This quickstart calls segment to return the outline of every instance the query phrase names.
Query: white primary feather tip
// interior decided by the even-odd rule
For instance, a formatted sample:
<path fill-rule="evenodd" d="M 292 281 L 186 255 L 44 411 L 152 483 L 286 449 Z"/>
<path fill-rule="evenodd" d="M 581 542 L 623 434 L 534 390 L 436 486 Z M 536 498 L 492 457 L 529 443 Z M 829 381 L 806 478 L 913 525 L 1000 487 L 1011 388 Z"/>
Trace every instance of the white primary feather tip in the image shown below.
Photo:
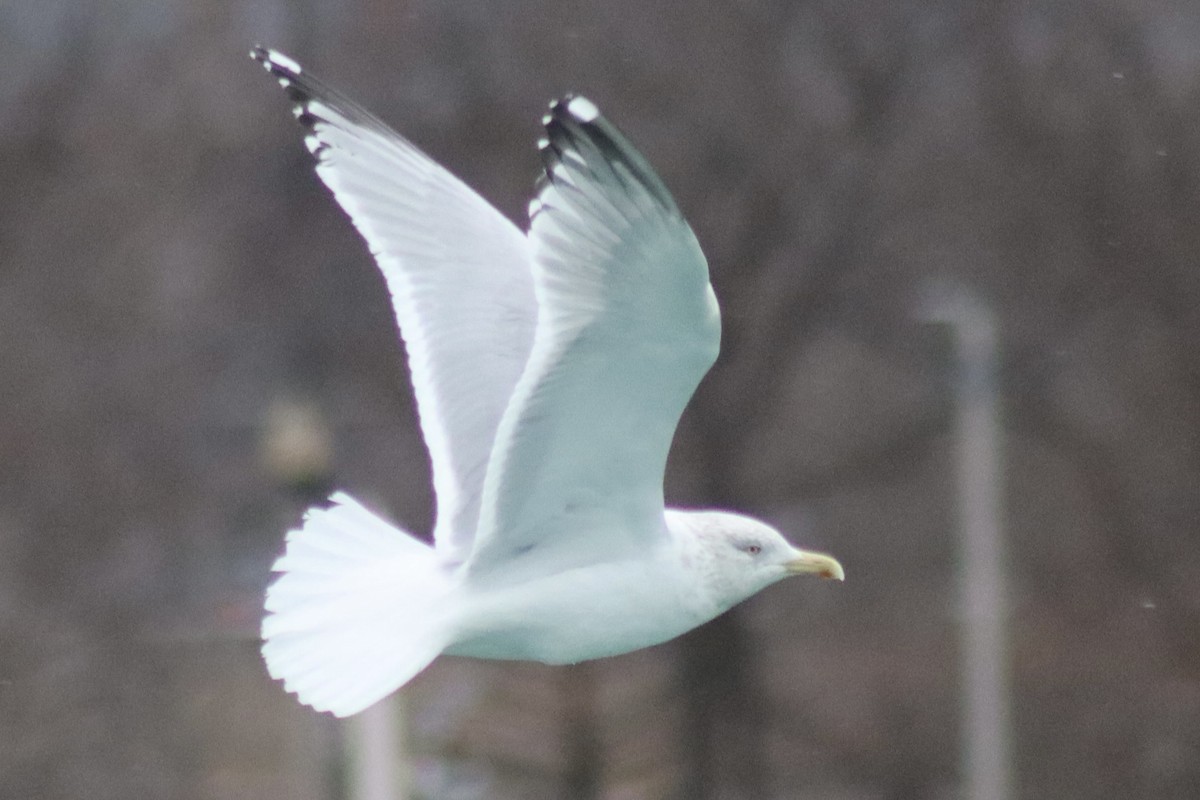
<path fill-rule="evenodd" d="M 299 75 L 302 71 L 301 66 L 294 60 L 276 50 L 259 47 L 254 48 L 251 52 L 251 56 L 261 61 L 268 62 L 273 65 L 279 67 Z"/>
<path fill-rule="evenodd" d="M 568 101 L 567 105 L 567 109 L 571 115 L 581 122 L 585 123 L 592 122 L 601 115 L 596 105 L 586 98 L 582 96 L 575 96 Z"/>

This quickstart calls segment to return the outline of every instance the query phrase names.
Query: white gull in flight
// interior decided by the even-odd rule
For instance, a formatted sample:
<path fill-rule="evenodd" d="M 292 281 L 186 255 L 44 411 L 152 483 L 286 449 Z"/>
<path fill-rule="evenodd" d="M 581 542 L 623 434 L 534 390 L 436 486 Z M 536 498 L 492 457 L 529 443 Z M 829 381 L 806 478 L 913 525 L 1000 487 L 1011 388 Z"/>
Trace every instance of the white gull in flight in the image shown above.
<path fill-rule="evenodd" d="M 317 81 L 285 55 L 256 46 L 251 54 L 285 87 L 317 161 L 316 171 L 369 245 L 386 279 L 404 342 L 424 437 L 430 453 L 437 508 L 433 547 L 405 533 L 339 491 L 328 508 L 311 508 L 273 568 L 279 575 L 267 591 L 262 636 L 267 669 L 305 704 L 341 716 L 357 713 L 404 685 L 441 653 L 564 664 L 620 654 L 666 641 L 702 624 L 782 578 L 803 573 L 843 579 L 842 565 L 828 555 L 796 549 L 768 524 L 735 513 L 664 508 L 663 479 L 668 450 L 682 410 L 719 352 L 720 318 L 704 255 L 669 192 L 642 156 L 583 96 L 569 96 L 551 105 L 540 146 L 544 166 L 525 234 L 458 179 L 355 103 Z"/>

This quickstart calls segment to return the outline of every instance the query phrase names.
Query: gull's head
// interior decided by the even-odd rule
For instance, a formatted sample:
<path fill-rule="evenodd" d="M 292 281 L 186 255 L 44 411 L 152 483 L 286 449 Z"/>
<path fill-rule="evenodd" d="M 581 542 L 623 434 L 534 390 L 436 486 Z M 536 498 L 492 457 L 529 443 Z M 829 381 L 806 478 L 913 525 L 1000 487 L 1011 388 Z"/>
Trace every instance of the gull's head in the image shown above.
<path fill-rule="evenodd" d="M 703 576 L 717 602 L 724 607 L 731 607 L 783 578 L 799 575 L 811 575 L 827 579 L 844 580 L 844 570 L 839 562 L 827 554 L 800 549 L 792 545 L 773 527 L 751 517 L 724 511 L 673 511 L 668 511 L 667 524 L 681 541 L 685 556 Z"/>

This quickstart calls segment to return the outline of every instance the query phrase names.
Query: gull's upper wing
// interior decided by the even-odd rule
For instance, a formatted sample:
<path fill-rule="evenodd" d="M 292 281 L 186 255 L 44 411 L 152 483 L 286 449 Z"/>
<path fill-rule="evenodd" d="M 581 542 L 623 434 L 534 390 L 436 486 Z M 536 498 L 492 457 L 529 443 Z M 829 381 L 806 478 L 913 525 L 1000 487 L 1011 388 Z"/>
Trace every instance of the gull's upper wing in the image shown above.
<path fill-rule="evenodd" d="M 480 528 L 467 568 L 472 580 L 487 580 L 493 569 L 509 577 L 613 558 L 652 546 L 645 532 L 663 529 L 663 476 L 669 447 L 684 407 L 718 353 L 720 315 L 700 247 L 665 186 L 634 147 L 584 98 L 576 96 L 553 104 L 544 121 L 548 138 L 540 143 L 545 169 L 539 192 L 531 204 L 534 276 L 539 312 L 532 354 L 499 428 L 486 480 Z"/>
<path fill-rule="evenodd" d="M 384 274 L 407 351 L 422 430 L 431 457 L 438 508 L 435 536 L 439 550 L 449 562 L 464 559 L 475 533 L 485 471 L 499 422 L 532 348 L 536 312 L 529 242 L 520 230 L 472 190 L 361 107 L 311 77 L 287 56 L 258 47 L 251 54 L 288 90 L 297 117 L 309 132 L 306 141 L 317 160 L 316 170 L 368 244 Z"/>

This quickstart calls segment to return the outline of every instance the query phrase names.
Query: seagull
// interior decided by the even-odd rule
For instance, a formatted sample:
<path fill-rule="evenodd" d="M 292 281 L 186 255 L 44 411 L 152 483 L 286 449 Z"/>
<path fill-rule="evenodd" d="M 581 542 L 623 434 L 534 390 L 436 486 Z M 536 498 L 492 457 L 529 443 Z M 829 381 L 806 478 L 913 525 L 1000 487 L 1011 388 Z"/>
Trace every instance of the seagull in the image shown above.
<path fill-rule="evenodd" d="M 719 352 L 720 314 L 699 244 L 665 185 L 623 135 L 582 95 L 568 95 L 550 105 L 539 146 L 543 164 L 525 233 L 457 178 L 363 108 L 323 84 L 282 53 L 256 46 L 250 54 L 286 89 L 319 175 L 369 246 L 386 281 L 407 355 L 421 428 L 429 452 L 437 507 L 432 546 L 391 524 L 342 491 L 307 512 L 300 528 L 290 532 L 266 594 L 262 652 L 269 673 L 308 706 L 341 717 L 358 713 L 405 685 L 441 654 L 566 665 L 633 651 L 680 636 L 787 576 L 806 574 L 844 580 L 843 567 L 831 556 L 794 547 L 769 524 L 729 511 L 666 508 L 663 485 L 667 455 L 681 412 Z"/>

